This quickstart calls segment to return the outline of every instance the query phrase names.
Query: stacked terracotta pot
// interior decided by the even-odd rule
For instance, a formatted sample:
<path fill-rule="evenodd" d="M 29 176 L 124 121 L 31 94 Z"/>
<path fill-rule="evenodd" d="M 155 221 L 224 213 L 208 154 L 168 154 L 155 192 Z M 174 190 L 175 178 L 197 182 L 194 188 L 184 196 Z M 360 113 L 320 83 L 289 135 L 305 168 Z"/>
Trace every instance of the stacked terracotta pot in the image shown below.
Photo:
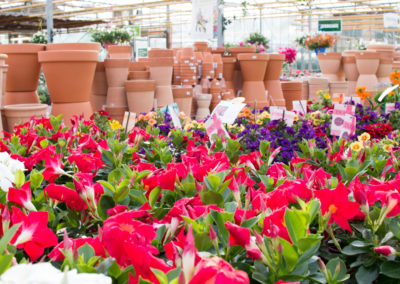
<path fill-rule="evenodd" d="M 400 51 L 396 51 L 395 53 L 394 51 L 394 58 L 392 70 L 394 71 L 395 70 L 399 71 L 400 69 Z"/>
<path fill-rule="evenodd" d="M 127 45 L 111 45 L 107 47 L 108 54 L 110 59 L 131 59 L 131 46 Z"/>
<path fill-rule="evenodd" d="M 174 101 L 178 106 L 180 111 L 184 113 L 185 115 L 190 116 L 193 111 L 192 112 L 193 91 L 194 91 L 192 87 L 190 86 L 173 86 L 172 90 L 173 94 Z"/>
<path fill-rule="evenodd" d="M 264 78 L 264 84 L 265 88 L 268 92 L 268 96 L 270 99 L 270 105 L 275 106 L 280 106 L 284 107 L 286 104 L 283 94 L 280 79 L 281 72 L 284 60 L 285 60 L 285 54 L 269 54 L 269 59 L 266 70 Z"/>
<path fill-rule="evenodd" d="M 148 52 L 149 57 L 150 69 L 150 78 L 156 82 L 155 99 L 156 99 L 157 107 L 164 107 L 172 103 L 173 103 L 173 97 L 171 85 L 174 60 L 173 57 L 173 51 L 170 49 L 153 49 Z"/>
<path fill-rule="evenodd" d="M 357 87 L 357 82 L 359 75 L 358 69 L 357 68 L 355 54 L 353 53 L 346 52 L 342 59 L 345 75 L 347 79 L 348 87 L 347 85 L 347 90 L 346 92 L 347 96 L 351 96 L 354 94 Z"/>
<path fill-rule="evenodd" d="M 394 45 L 386 44 L 371 44 L 367 45 L 367 50 L 372 51 L 379 53 L 379 64 L 378 69 L 376 74 L 378 81 L 379 82 L 386 83 L 390 83 L 390 79 L 389 78 L 393 68 L 394 54 Z"/>
<path fill-rule="evenodd" d="M 282 90 L 285 99 L 286 105 L 286 109 L 288 110 L 292 110 L 293 106 L 293 101 L 299 100 L 303 100 L 302 99 L 303 81 L 283 81 L 285 82 L 281 82 Z"/>
<path fill-rule="evenodd" d="M 106 106 L 107 92 L 108 88 L 107 83 L 104 62 L 98 62 L 96 66 L 95 76 L 94 77 L 91 94 L 91 98 L 90 100 L 92 104 L 93 110 L 96 111 L 102 110 Z"/>
<path fill-rule="evenodd" d="M 193 49 L 191 48 L 182 48 L 184 49 L 181 49 L 180 59 L 179 57 L 180 80 L 182 85 L 191 86 L 192 86 L 196 85 L 197 81 L 197 66 L 196 68 L 197 63 L 195 59 L 195 55 Z"/>

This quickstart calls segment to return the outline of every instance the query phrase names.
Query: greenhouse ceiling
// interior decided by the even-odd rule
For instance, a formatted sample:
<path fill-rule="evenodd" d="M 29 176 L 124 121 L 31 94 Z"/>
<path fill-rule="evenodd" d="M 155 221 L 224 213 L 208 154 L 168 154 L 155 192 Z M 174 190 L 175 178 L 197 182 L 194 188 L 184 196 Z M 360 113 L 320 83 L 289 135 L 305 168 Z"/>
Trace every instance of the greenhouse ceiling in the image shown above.
<path fill-rule="evenodd" d="M 98 1 L 92 0 L 79 1 L 67 0 L 53 0 L 53 16 L 56 29 L 65 29 L 69 31 L 73 29 L 86 30 L 93 26 L 98 27 L 107 26 L 105 27 L 137 25 L 145 29 L 157 29 L 161 30 L 168 27 L 190 23 L 192 15 L 192 0 L 146 0 L 142 1 L 122 0 L 115 1 L 107 0 Z M 309 1 L 287 0 L 276 1 L 250 0 L 246 1 L 240 0 L 224 0 L 222 5 L 225 18 L 230 20 L 275 18 L 294 17 L 300 26 L 306 26 L 310 18 L 313 22 L 320 19 L 342 18 L 343 23 L 343 30 L 352 29 L 379 28 L 383 29 L 383 13 L 400 13 L 400 0 L 371 0 L 367 1 L 361 0 L 319 0 Z M 17 26 L 20 30 L 35 30 L 42 24 L 45 26 L 46 12 L 46 0 L 13 0 L 9 1 L 0 1 L 0 31 L 15 31 Z"/>

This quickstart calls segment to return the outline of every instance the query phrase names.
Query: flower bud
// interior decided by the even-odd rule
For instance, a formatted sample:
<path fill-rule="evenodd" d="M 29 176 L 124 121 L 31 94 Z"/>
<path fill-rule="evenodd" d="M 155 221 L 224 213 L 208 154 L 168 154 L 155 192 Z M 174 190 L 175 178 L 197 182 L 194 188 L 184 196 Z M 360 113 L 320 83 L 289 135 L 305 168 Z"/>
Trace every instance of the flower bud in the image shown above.
<path fill-rule="evenodd" d="M 387 245 L 383 246 L 381 246 L 374 248 L 374 251 L 385 256 L 389 256 L 394 255 L 396 254 L 396 250 L 392 247 Z"/>

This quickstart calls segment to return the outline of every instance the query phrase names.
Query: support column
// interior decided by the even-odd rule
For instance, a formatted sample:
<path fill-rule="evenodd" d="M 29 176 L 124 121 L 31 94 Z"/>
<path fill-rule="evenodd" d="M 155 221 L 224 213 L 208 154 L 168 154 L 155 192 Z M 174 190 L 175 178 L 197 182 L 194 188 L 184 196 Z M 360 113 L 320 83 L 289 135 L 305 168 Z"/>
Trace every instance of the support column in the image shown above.
<path fill-rule="evenodd" d="M 53 42 L 53 26 L 54 28 L 53 21 L 53 5 L 52 0 L 46 0 L 46 20 L 48 44 Z"/>
<path fill-rule="evenodd" d="M 218 47 L 222 46 L 224 45 L 223 26 L 223 11 L 222 2 L 221 0 L 217 0 L 217 9 L 218 13 L 217 26 L 217 43 Z"/>

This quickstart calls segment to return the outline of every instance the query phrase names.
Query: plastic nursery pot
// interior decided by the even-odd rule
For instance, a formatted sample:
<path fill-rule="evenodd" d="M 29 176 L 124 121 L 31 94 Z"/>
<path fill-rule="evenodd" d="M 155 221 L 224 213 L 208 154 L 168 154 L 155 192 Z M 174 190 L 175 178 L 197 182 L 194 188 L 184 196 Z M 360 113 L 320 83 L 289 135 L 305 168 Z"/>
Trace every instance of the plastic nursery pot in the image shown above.
<path fill-rule="evenodd" d="M 46 45 L 46 51 L 61 50 L 88 50 L 100 52 L 101 47 L 100 43 L 90 42 L 92 43 L 51 43 Z"/>
<path fill-rule="evenodd" d="M 38 51 L 44 51 L 45 45 L 39 44 L 33 44 L 28 43 L 24 44 L 6 44 L 0 45 L 0 53 L 8 55 L 8 58 L 4 61 L 8 65 L 8 69 L 6 81 L 6 91 L 13 92 L 27 92 L 36 91 L 38 84 L 41 66 L 38 60 Z"/>
<path fill-rule="evenodd" d="M 126 81 L 125 84 L 127 100 L 129 111 L 132 112 L 138 113 L 151 111 L 154 105 L 154 93 L 156 86 L 156 82 L 153 80 L 134 80 L 132 81 Z"/>
<path fill-rule="evenodd" d="M 96 65 L 98 61 L 98 54 L 96 51 L 80 50 L 56 50 L 52 51 L 47 51 L 39 52 L 39 60 L 42 64 L 51 100 L 54 103 L 66 103 L 87 102 L 89 99 L 92 87 Z"/>
<path fill-rule="evenodd" d="M 48 104 L 16 104 L 14 105 L 8 105 L 4 106 L 4 110 L 5 114 L 7 120 L 8 128 L 11 131 L 15 125 L 22 124 L 30 120 L 31 117 L 39 118 L 42 116 L 46 116 L 47 114 Z"/>

